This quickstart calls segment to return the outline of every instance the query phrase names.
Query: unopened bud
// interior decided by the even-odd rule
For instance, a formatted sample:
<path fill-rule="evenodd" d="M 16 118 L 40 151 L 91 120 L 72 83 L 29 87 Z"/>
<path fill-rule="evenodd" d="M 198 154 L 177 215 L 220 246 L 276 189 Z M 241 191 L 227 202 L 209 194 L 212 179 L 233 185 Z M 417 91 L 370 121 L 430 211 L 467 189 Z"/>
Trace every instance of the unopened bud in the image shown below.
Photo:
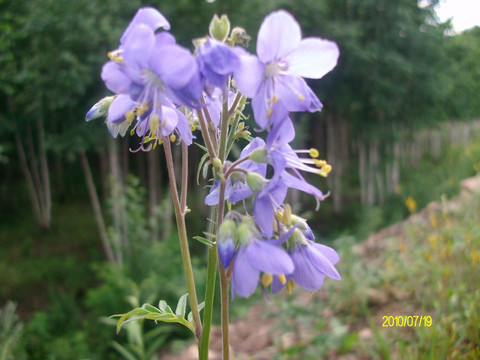
<path fill-rule="evenodd" d="M 246 176 L 247 183 L 251 190 L 254 191 L 261 191 L 266 183 L 267 183 L 267 180 L 262 176 L 254 172 L 248 172 Z"/>
<path fill-rule="evenodd" d="M 252 151 L 249 156 L 250 157 L 248 158 L 257 163 L 266 163 L 267 161 L 268 150 L 266 148 L 262 147 L 261 148 L 257 148 Z"/>
<path fill-rule="evenodd" d="M 209 25 L 209 33 L 211 37 L 222 42 L 224 42 L 227 38 L 230 31 L 230 22 L 227 16 L 228 15 L 223 14 L 220 18 L 215 14 L 212 19 Z"/>
<path fill-rule="evenodd" d="M 228 268 L 233 258 L 235 252 L 236 244 L 236 222 L 230 219 L 225 219 L 222 223 L 219 228 L 217 238 L 217 247 L 219 256 L 221 261 L 224 268 Z"/>
<path fill-rule="evenodd" d="M 90 121 L 97 118 L 104 116 L 106 116 L 108 112 L 108 110 L 112 102 L 115 98 L 115 96 L 109 96 L 104 98 L 103 98 L 94 105 L 87 113 L 85 119 L 86 121 Z"/>
<path fill-rule="evenodd" d="M 230 40 L 232 44 L 233 45 L 237 44 L 244 45 L 248 48 L 248 42 L 249 42 L 251 38 L 243 28 L 239 27 L 236 27 L 232 29 Z"/>

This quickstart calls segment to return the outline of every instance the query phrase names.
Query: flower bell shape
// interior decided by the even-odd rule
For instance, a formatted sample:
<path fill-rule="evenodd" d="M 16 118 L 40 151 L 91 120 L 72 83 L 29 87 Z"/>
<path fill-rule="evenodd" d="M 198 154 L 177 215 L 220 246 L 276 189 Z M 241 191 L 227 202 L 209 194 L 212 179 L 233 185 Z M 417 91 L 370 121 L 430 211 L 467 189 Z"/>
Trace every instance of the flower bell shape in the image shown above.
<path fill-rule="evenodd" d="M 258 284 L 261 272 L 278 276 L 286 275 L 294 272 L 294 266 L 292 261 L 286 251 L 282 249 L 279 245 L 287 239 L 290 234 L 288 233 L 279 239 L 274 241 L 270 240 L 264 240 L 263 237 L 256 227 L 251 218 L 243 217 L 243 221 L 238 225 L 237 232 L 240 245 L 234 262 L 232 276 L 232 298 L 236 294 L 242 297 L 248 297 L 254 292 Z"/>
<path fill-rule="evenodd" d="M 244 95 L 252 98 L 252 106 L 256 122 L 263 129 L 283 119 L 288 112 L 295 111 L 308 111 L 312 112 L 321 110 L 322 105 L 317 97 L 309 87 L 303 78 L 319 79 L 332 70 L 336 65 L 339 54 L 338 46 L 333 42 L 315 37 L 302 39 L 300 26 L 290 13 L 280 10 L 272 13 L 265 18 L 259 30 L 257 38 L 257 51 L 258 57 L 239 51 L 241 58 L 241 65 L 235 72 L 236 85 Z"/>
<path fill-rule="evenodd" d="M 111 61 L 107 62 L 103 67 L 101 76 L 108 88 L 118 94 L 127 95 L 136 103 L 136 107 L 130 110 L 138 121 L 136 125 L 137 134 L 143 138 L 142 143 L 152 139 L 158 140 L 169 135 L 175 128 L 188 145 L 192 138 L 190 127 L 186 118 L 176 107 L 182 105 L 198 107 L 203 86 L 195 59 L 189 50 L 177 45 L 173 36 L 166 32 L 155 33 L 159 27 L 169 28 L 168 22 L 157 10 L 150 8 L 140 9 L 122 36 L 119 49 L 109 54 Z M 131 117 L 130 113 L 125 113 L 125 117 Z"/>

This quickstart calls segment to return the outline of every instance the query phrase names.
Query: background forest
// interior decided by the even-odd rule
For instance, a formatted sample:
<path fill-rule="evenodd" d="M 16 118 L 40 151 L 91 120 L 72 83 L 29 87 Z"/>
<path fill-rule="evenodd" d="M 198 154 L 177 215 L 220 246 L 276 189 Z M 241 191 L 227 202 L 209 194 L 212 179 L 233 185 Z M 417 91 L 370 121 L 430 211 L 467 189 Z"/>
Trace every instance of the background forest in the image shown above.
<path fill-rule="evenodd" d="M 327 180 L 319 179 L 316 185 L 332 194 L 316 214 L 311 199 L 292 193 L 292 202 L 308 209 L 317 238 L 343 252 L 342 260 L 355 268 L 351 246 L 365 239 L 369 233 L 404 218 L 444 195 L 451 197 L 459 191 L 458 181 L 480 172 L 480 65 L 480 27 L 454 35 L 449 23 L 439 23 L 433 10 L 436 0 L 426 1 L 420 8 L 415 0 L 247 0 L 231 1 L 165 0 L 161 1 L 119 0 L 0 0 L 0 359 L 153 359 L 188 334 L 175 326 L 133 323 L 117 336 L 110 316 L 147 302 L 155 303 L 161 298 L 173 301 L 185 292 L 161 148 L 147 153 L 128 151 L 135 138 L 111 139 L 101 121 L 85 124 L 85 114 L 98 99 L 109 94 L 99 76 L 107 52 L 116 48 L 121 32 L 140 6 L 156 6 L 169 20 L 179 43 L 192 49 L 191 39 L 206 35 L 213 14 L 228 14 L 233 26 L 243 26 L 252 37 L 249 47 L 255 49 L 255 35 L 264 16 L 279 7 L 290 11 L 301 24 L 304 36 L 320 36 L 337 42 L 341 52 L 338 66 L 322 80 L 310 85 L 324 103 L 323 112 L 298 116 L 297 145 L 318 148 L 334 170 Z M 466 330 L 475 344 L 438 330 L 439 344 L 449 335 L 454 345 L 441 354 L 468 359 L 480 354 L 478 321 Z M 208 190 L 200 173 L 197 180 L 196 168 L 189 183 L 201 182 L 200 190 L 189 194 L 189 207 L 200 209 L 204 215 L 187 218 L 190 234 L 201 234 L 206 228 L 207 207 L 200 202 Z M 470 265 L 469 272 L 462 273 L 467 281 L 480 262 L 479 230 L 477 221 L 470 219 L 469 237 L 476 247 L 458 250 L 473 255 L 456 266 Z M 325 337 L 307 350 L 302 346 L 280 351 L 278 359 L 316 358 L 315 346 L 325 347 Z M 190 240 L 201 293 L 206 252 L 203 244 Z M 353 332 L 329 338 L 333 351 L 348 353 L 358 339 Z M 359 289 L 346 280 L 336 285 L 343 300 Z M 293 305 L 275 316 L 307 318 L 312 315 L 301 311 Z M 252 300 L 235 300 L 232 311 L 245 315 Z M 454 294 L 460 289 L 447 282 L 441 292 Z M 372 357 L 387 358 L 389 344 L 377 351 Z M 191 163 L 198 164 L 203 153 L 192 151 Z M 480 302 L 478 290 L 465 306 Z M 454 353 L 456 344 L 467 341 L 466 349 Z M 480 319 L 478 307 L 468 316 Z M 332 329 L 322 323 L 315 330 Z M 420 358 L 430 350 L 418 349 Z M 366 314 L 362 304 L 355 311 Z M 405 284 L 413 279 L 405 275 Z M 259 292 L 253 298 L 261 302 Z"/>

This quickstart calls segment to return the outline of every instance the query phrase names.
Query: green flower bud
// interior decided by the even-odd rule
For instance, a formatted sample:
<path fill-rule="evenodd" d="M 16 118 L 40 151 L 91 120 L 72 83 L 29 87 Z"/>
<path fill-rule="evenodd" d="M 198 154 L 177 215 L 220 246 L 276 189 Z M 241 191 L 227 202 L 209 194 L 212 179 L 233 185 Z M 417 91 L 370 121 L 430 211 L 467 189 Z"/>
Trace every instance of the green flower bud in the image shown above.
<path fill-rule="evenodd" d="M 254 191 L 261 191 L 266 183 L 268 182 L 264 177 L 254 172 L 248 172 L 246 176 L 247 184 L 253 192 Z"/>
<path fill-rule="evenodd" d="M 267 161 L 267 157 L 268 153 L 267 149 L 263 148 L 257 148 L 252 151 L 249 156 L 249 158 L 253 161 L 257 163 L 266 163 Z"/>
<path fill-rule="evenodd" d="M 107 115 L 109 107 L 115 98 L 117 96 L 109 96 L 104 98 L 103 98 L 99 101 L 87 112 L 85 120 L 88 121 Z"/>
<path fill-rule="evenodd" d="M 228 15 L 223 14 L 220 19 L 215 13 L 209 25 L 209 33 L 211 37 L 222 42 L 223 42 L 227 39 L 228 35 L 230 32 L 230 22 L 227 16 Z"/>
<path fill-rule="evenodd" d="M 251 39 L 251 38 L 243 28 L 239 27 L 235 27 L 232 31 L 230 36 L 229 41 L 233 47 L 236 44 L 244 45 L 248 48 L 248 43 Z"/>

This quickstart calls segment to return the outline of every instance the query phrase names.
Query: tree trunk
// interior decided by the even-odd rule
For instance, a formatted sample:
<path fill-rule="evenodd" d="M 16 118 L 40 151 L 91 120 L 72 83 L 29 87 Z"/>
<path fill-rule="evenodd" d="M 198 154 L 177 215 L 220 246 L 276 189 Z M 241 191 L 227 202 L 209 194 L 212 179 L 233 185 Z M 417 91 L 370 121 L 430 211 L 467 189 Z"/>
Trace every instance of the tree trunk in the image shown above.
<path fill-rule="evenodd" d="M 101 209 L 100 202 L 98 197 L 90 167 L 85 153 L 82 150 L 79 154 L 84 175 L 91 203 L 98 229 L 104 251 L 108 261 L 112 264 L 116 262 L 115 258 L 108 236 L 104 220 Z"/>

